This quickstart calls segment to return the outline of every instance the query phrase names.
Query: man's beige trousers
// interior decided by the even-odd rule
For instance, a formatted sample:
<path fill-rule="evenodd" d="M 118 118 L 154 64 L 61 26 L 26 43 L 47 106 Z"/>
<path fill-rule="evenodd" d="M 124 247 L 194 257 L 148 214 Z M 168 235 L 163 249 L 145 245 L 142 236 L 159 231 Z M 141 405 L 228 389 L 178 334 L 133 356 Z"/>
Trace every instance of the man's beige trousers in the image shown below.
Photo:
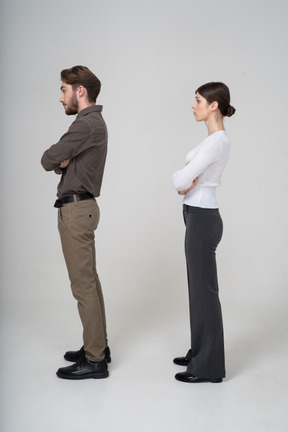
<path fill-rule="evenodd" d="M 99 208 L 95 199 L 91 199 L 80 201 L 75 200 L 73 203 L 66 204 L 58 210 L 58 227 L 62 244 L 62 248 L 71 284 L 72 293 L 78 303 L 78 308 L 83 327 L 83 333 L 84 349 L 88 360 L 96 362 L 100 361 L 104 359 L 104 350 L 107 345 L 107 339 L 105 310 L 101 284 L 96 269 L 96 259 L 94 233 L 97 227 L 100 216 Z"/>

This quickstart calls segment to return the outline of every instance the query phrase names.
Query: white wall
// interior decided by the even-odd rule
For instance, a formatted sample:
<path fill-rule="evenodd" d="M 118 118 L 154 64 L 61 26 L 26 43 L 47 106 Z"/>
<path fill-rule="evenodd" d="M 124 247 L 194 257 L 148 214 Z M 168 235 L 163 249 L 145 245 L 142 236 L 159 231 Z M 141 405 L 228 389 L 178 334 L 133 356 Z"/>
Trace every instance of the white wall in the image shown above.
<path fill-rule="evenodd" d="M 59 102 L 60 70 L 78 64 L 84 64 L 97 74 L 103 83 L 98 103 L 105 105 L 103 113 L 109 129 L 109 152 L 100 201 L 102 219 L 97 232 L 98 268 L 104 290 L 112 336 L 116 328 L 135 326 L 136 331 L 144 329 L 148 318 L 153 325 L 162 324 L 165 337 L 165 321 L 187 312 L 186 281 L 183 247 L 184 229 L 181 212 L 181 199 L 172 188 L 171 174 L 182 166 L 185 154 L 206 135 L 205 127 L 195 123 L 191 108 L 196 87 L 208 81 L 221 80 L 229 86 L 236 115 L 226 121 L 226 128 L 232 142 L 232 153 L 218 195 L 225 231 L 218 255 L 221 296 L 227 315 L 239 305 L 264 308 L 277 319 L 276 313 L 287 301 L 287 176 L 286 172 L 287 158 L 287 21 L 288 3 L 284 0 L 176 0 L 134 0 L 76 1 L 2 0 L 1 5 L 1 201 L 1 284 L 4 318 L 17 313 L 39 325 L 51 315 L 62 324 L 60 317 L 66 303 L 65 314 L 75 319 L 75 306 L 70 292 L 56 226 L 56 211 L 53 207 L 58 177 L 41 169 L 40 159 L 44 150 L 57 141 L 71 123 Z"/>

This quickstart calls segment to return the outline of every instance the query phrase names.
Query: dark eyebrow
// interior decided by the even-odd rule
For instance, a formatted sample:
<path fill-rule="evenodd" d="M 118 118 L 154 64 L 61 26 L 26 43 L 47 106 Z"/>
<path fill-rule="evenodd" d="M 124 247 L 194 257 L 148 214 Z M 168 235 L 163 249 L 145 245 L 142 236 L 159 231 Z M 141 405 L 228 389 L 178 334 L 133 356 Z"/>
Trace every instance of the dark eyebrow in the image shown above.
<path fill-rule="evenodd" d="M 66 87 L 62 86 L 61 85 L 60 89 L 62 92 L 64 88 L 65 90 L 65 88 Z"/>

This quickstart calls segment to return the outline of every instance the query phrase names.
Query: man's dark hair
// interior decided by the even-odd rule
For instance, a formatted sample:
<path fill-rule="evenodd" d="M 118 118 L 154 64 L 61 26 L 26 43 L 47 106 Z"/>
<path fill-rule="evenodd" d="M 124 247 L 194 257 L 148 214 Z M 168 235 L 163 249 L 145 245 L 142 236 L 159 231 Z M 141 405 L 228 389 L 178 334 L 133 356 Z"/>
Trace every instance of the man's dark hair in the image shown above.
<path fill-rule="evenodd" d="M 75 66 L 71 68 L 62 70 L 61 75 L 61 80 L 67 84 L 71 85 L 74 90 L 81 85 L 87 90 L 88 100 L 95 103 L 98 96 L 100 92 L 101 86 L 101 82 L 87 67 L 78 65 L 80 66 Z"/>

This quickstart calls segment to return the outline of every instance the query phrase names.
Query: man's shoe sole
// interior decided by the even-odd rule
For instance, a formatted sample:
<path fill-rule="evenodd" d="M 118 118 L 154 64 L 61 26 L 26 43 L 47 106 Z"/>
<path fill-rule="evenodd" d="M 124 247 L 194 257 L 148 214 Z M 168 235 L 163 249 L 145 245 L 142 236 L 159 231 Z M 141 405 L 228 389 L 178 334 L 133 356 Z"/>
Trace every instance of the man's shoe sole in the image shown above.
<path fill-rule="evenodd" d="M 78 380 L 91 378 L 98 379 L 103 379 L 108 377 L 109 375 L 109 371 L 93 373 L 91 373 L 80 375 L 70 375 L 62 374 L 61 372 L 57 371 L 56 374 L 59 378 L 73 380 Z"/>

